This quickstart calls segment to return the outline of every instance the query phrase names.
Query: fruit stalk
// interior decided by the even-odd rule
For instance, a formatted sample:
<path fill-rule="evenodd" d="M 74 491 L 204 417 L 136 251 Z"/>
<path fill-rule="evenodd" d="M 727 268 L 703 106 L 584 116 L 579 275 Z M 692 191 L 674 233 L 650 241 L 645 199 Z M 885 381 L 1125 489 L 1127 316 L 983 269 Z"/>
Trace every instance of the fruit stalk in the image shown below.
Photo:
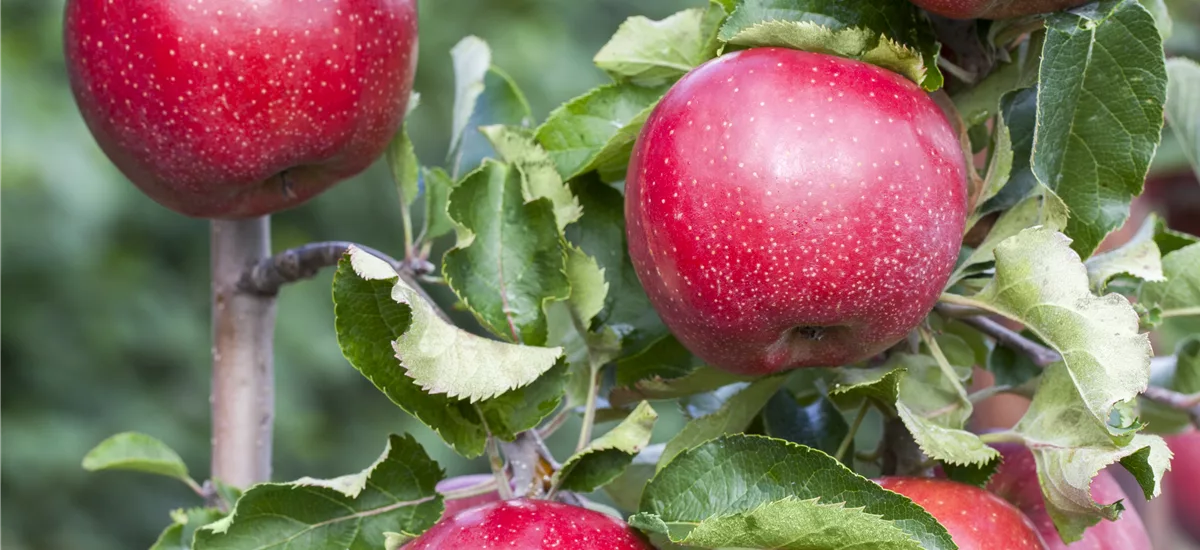
<path fill-rule="evenodd" d="M 276 311 L 275 295 L 249 292 L 238 287 L 247 267 L 269 257 L 270 251 L 269 215 L 245 220 L 212 220 L 211 225 L 212 305 L 213 309 L 212 436 L 212 474 L 214 478 L 238 487 L 245 487 L 270 479 L 274 394 L 273 371 L 273 335 Z"/>

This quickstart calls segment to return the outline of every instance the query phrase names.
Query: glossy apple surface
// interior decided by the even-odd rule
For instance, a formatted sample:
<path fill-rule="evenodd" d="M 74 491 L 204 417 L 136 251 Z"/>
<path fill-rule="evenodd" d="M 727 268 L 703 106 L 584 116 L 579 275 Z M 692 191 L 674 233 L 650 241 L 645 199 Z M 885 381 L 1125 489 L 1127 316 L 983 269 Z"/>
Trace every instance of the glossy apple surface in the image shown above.
<path fill-rule="evenodd" d="M 1200 544 L 1200 432 L 1193 432 L 1167 437 L 1168 446 L 1174 454 L 1172 461 L 1172 467 L 1165 477 L 1164 482 L 1176 523 L 1180 528 L 1191 536 L 1196 542 Z"/>
<path fill-rule="evenodd" d="M 945 527 L 960 550 L 1036 550 L 1046 548 L 1032 522 L 1016 507 L 995 495 L 976 487 L 943 479 L 896 477 L 886 477 L 877 481 L 885 488 L 908 497 L 927 511 Z"/>
<path fill-rule="evenodd" d="M 895 73 L 854 60 L 781 48 L 758 48 L 731 53 L 698 67 L 673 86 L 650 115 L 637 140 L 627 174 L 625 206 L 630 253 L 638 275 L 658 313 L 683 344 L 712 365 L 738 373 L 765 374 L 798 367 L 843 365 L 870 357 L 900 340 L 928 313 L 940 293 L 956 260 L 965 221 L 965 161 L 958 140 L 939 108 L 916 85 Z"/>
<path fill-rule="evenodd" d="M 461 511 L 454 515 L 445 517 L 422 535 L 403 547 L 407 550 L 508 548 L 526 550 L 554 549 L 559 550 L 654 550 L 640 534 L 621 521 L 597 512 L 552 501 L 519 499 L 491 503 Z"/>
<path fill-rule="evenodd" d="M 1015 505 L 1033 521 L 1050 550 L 1151 550 L 1152 546 L 1148 533 L 1136 510 L 1131 506 L 1126 506 L 1117 522 L 1103 521 L 1087 529 L 1081 539 L 1068 545 L 1062 541 L 1046 509 L 1044 498 L 1038 479 L 1035 461 L 1031 452 L 1020 444 L 997 444 L 996 448 L 1002 453 L 1003 461 L 997 471 L 989 481 L 987 489 Z M 1092 480 L 1091 495 L 1098 503 L 1107 504 L 1126 499 L 1126 494 L 1118 483 L 1108 471 L 1103 470 Z"/>
<path fill-rule="evenodd" d="M 917 6 L 936 14 L 955 19 L 1003 19 L 1066 10 L 1089 2 L 1091 0 L 910 0 Z"/>
<path fill-rule="evenodd" d="M 487 503 L 499 501 L 500 497 L 498 491 L 493 490 L 485 493 L 468 497 L 444 500 L 444 509 L 443 516 L 450 516 L 460 511 Z M 436 485 L 437 492 L 444 494 L 449 492 L 471 488 L 493 480 L 494 476 L 490 474 L 477 474 L 453 477 L 443 480 Z"/>
<path fill-rule="evenodd" d="M 69 77 L 80 111 L 103 151 L 130 180 L 154 200 L 178 212 L 196 217 L 237 218 L 266 214 L 300 204 L 339 181 L 360 172 L 381 154 L 401 123 L 411 91 L 417 48 L 416 0 L 69 0 L 66 7 L 64 41 Z"/>

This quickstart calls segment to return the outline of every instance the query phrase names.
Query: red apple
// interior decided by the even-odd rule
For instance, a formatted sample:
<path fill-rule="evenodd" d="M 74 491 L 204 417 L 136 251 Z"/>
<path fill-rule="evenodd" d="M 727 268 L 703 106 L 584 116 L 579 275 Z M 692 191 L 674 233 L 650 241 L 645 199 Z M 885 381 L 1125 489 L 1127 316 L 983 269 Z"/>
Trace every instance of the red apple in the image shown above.
<path fill-rule="evenodd" d="M 1068 549 L 1075 550 L 1151 550 L 1152 546 L 1149 536 L 1136 510 L 1132 506 L 1126 507 L 1118 521 L 1102 521 L 1086 530 L 1082 539 L 1068 545 L 1063 542 L 1046 510 L 1044 499 L 1037 475 L 1036 464 L 1031 452 L 1020 444 L 997 444 L 996 448 L 1002 453 L 1003 462 L 988 483 L 987 489 L 1010 502 L 1025 513 L 1034 523 L 1050 550 Z M 1090 488 L 1092 497 L 1098 502 L 1107 504 L 1126 499 L 1126 494 L 1111 474 L 1103 469 L 1093 480 Z"/>
<path fill-rule="evenodd" d="M 601 513 L 552 501 L 518 499 L 487 504 L 462 511 L 452 516 L 445 517 L 422 535 L 403 547 L 408 550 L 507 548 L 526 550 L 550 549 L 563 550 L 654 550 L 641 535 L 621 521 Z"/>
<path fill-rule="evenodd" d="M 417 14 L 414 0 L 68 0 L 65 18 L 65 49 L 71 85 L 84 118 L 103 151 L 137 187 L 164 206 L 194 217 L 237 218 L 261 215 L 300 204 L 339 181 L 362 171 L 382 153 L 400 124 L 408 102 L 417 58 Z"/>
<path fill-rule="evenodd" d="M 877 480 L 884 488 L 908 497 L 927 511 L 945 527 L 960 550 L 1007 550 L 1042 549 L 1046 547 L 1030 519 L 1014 506 L 993 494 L 973 486 L 942 479 L 897 477 L 887 477 Z"/>
<path fill-rule="evenodd" d="M 858 61 L 782 48 L 757 48 L 725 55 L 693 70 L 670 89 L 650 115 L 637 140 L 627 174 L 625 204 L 630 253 L 640 279 L 660 316 L 684 345 L 710 364 L 733 372 L 758 375 L 799 367 L 844 365 L 875 355 L 903 338 L 932 309 L 955 263 L 965 224 L 965 159 L 957 138 L 941 111 L 918 86 L 896 73 Z"/>
<path fill-rule="evenodd" d="M 464 498 L 450 499 L 445 500 L 443 516 L 449 516 L 469 508 L 501 500 L 498 491 L 493 490 L 488 492 Z M 454 477 L 443 480 L 436 485 L 436 491 L 443 494 L 453 491 L 471 488 L 494 480 L 494 476 L 490 474 L 479 474 Z"/>
<path fill-rule="evenodd" d="M 1065 10 L 1087 3 L 1092 0 L 910 0 L 916 5 L 935 14 L 957 19 L 1004 19 Z"/>
<path fill-rule="evenodd" d="M 1196 542 L 1200 543 L 1200 432 L 1193 431 L 1183 434 L 1167 437 L 1168 445 L 1173 453 L 1172 466 L 1164 481 L 1165 491 L 1168 495 L 1177 525 L 1191 536 Z"/>

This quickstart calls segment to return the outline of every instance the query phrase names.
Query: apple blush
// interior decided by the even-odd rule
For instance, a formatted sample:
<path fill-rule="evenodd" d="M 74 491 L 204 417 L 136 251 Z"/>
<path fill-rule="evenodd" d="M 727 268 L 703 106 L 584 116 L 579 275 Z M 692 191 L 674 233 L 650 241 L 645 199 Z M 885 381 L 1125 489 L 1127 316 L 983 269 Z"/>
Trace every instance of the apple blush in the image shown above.
<path fill-rule="evenodd" d="M 949 278 L 962 240 L 966 211 L 966 162 L 957 136 L 936 104 L 914 83 L 888 70 L 849 59 L 782 48 L 756 48 L 725 55 L 696 68 L 674 85 L 651 113 L 636 142 L 627 174 L 625 204 L 630 255 L 639 277 L 662 320 L 688 349 L 715 367 L 742 374 L 761 375 L 802 367 L 847 365 L 870 357 L 898 342 L 929 313 Z"/>
<path fill-rule="evenodd" d="M 154 200 L 171 209 L 190 216 L 210 218 L 244 218 L 270 213 L 300 204 L 343 179 L 359 173 L 380 156 L 400 125 L 410 96 L 417 57 L 417 9 L 415 0 L 120 0 L 69 0 L 66 7 L 64 42 L 69 77 L 80 111 L 103 151 L 132 182 Z"/>

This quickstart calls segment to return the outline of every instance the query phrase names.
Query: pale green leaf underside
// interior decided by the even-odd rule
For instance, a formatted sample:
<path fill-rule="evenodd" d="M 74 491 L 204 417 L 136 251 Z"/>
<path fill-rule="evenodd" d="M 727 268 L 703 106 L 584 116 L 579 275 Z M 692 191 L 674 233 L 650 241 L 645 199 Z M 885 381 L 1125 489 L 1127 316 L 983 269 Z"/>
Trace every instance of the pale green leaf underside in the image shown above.
<path fill-rule="evenodd" d="M 411 326 L 392 343 L 397 357 L 410 377 L 427 392 L 474 402 L 490 398 L 531 383 L 555 365 L 562 353 L 562 348 L 544 348 L 511 344 L 481 337 L 468 332 L 442 319 L 425 299 L 401 279 L 397 279 L 391 296 L 397 303 L 408 305 L 411 312 Z M 367 280 L 395 278 L 395 273 L 387 262 L 353 247 L 350 252 L 351 262 L 359 276 Z"/>
<path fill-rule="evenodd" d="M 166 476 L 182 480 L 190 480 L 188 469 L 178 454 L 163 442 L 148 435 L 135 432 L 126 432 L 111 436 L 89 451 L 83 460 L 82 467 L 88 471 L 111 470 L 130 470 Z"/>
<path fill-rule="evenodd" d="M 628 80 L 640 85 L 653 86 L 673 81 L 705 61 L 715 56 L 717 48 L 716 33 L 726 13 L 720 6 L 711 5 L 707 7 L 683 10 L 660 21 L 654 21 L 641 16 L 631 17 L 624 22 L 610 40 L 594 57 L 595 64 L 618 80 Z"/>
<path fill-rule="evenodd" d="M 582 323 L 585 327 L 590 325 L 592 319 L 604 308 L 609 286 L 605 279 L 605 270 L 599 266 L 596 259 L 588 255 L 579 248 L 573 245 L 568 247 L 568 252 L 566 268 L 571 287 L 569 302 L 572 312 Z"/>
<path fill-rule="evenodd" d="M 499 125 L 491 125 L 480 129 L 490 142 L 501 159 L 519 168 L 522 175 L 522 195 L 527 202 L 545 197 L 553 203 L 556 222 L 560 231 L 567 225 L 579 219 L 583 212 L 578 201 L 565 184 L 548 153 L 537 143 L 533 140 L 532 132 Z"/>
<path fill-rule="evenodd" d="M 880 35 L 876 32 L 866 28 L 846 28 L 834 30 L 812 22 L 780 21 L 765 21 L 742 29 L 727 40 L 730 44 L 747 47 L 780 46 L 861 60 L 893 70 L 918 83 L 925 81 L 927 71 L 921 53 Z"/>
<path fill-rule="evenodd" d="M 1090 283 L 1093 289 L 1102 290 L 1111 278 L 1119 275 L 1126 274 L 1147 281 L 1164 281 L 1162 261 L 1158 247 L 1154 240 L 1158 219 L 1151 214 L 1145 221 L 1136 234 L 1129 241 L 1117 248 L 1091 257 L 1085 263 Z"/>
<path fill-rule="evenodd" d="M 1200 243 L 1195 243 L 1171 252 L 1162 258 L 1162 267 L 1166 280 L 1159 282 L 1147 282 L 1141 288 L 1139 301 L 1146 305 L 1157 305 L 1162 311 L 1163 317 L 1170 317 L 1188 315 L 1200 315 Z"/>
<path fill-rule="evenodd" d="M 911 3 L 894 1 L 861 3 L 850 8 L 841 0 L 744 0 L 728 18 L 720 31 L 720 39 L 732 45 L 746 47 L 780 46 L 853 58 L 884 67 L 906 76 L 931 91 L 941 87 L 943 78 L 936 64 L 938 45 L 931 26 L 923 14 Z"/>
<path fill-rule="evenodd" d="M 455 98 L 452 117 L 451 151 L 457 151 L 479 96 L 484 90 L 484 80 L 491 62 L 491 52 L 486 42 L 476 36 L 467 36 L 460 40 L 451 50 L 451 54 L 455 77 Z"/>
<path fill-rule="evenodd" d="M 996 277 L 973 299 L 1004 315 L 1021 322 L 1061 354 L 1079 390 L 1080 406 L 1098 425 L 1107 426 L 1112 409 L 1116 404 L 1131 400 L 1144 389 L 1148 381 L 1150 349 L 1148 337 L 1138 333 L 1138 316 L 1125 298 L 1113 293 L 1100 298 L 1091 294 L 1086 270 L 1064 236 L 1045 227 L 1036 227 L 1025 230 L 995 247 Z"/>
<path fill-rule="evenodd" d="M 606 484 L 621 474 L 629 465 L 637 454 L 649 444 L 652 431 L 658 415 L 648 402 L 643 401 L 619 424 L 611 430 L 588 444 L 584 449 L 571 456 L 555 474 L 552 483 L 560 486 L 564 490 L 586 493 Z"/>
<path fill-rule="evenodd" d="M 739 391 L 727 400 L 716 412 L 689 421 L 678 434 L 667 442 L 658 466 L 660 471 L 677 455 L 687 449 L 714 438 L 724 435 L 744 431 L 771 397 L 786 381 L 786 376 L 774 376 L 759 379 Z"/>

